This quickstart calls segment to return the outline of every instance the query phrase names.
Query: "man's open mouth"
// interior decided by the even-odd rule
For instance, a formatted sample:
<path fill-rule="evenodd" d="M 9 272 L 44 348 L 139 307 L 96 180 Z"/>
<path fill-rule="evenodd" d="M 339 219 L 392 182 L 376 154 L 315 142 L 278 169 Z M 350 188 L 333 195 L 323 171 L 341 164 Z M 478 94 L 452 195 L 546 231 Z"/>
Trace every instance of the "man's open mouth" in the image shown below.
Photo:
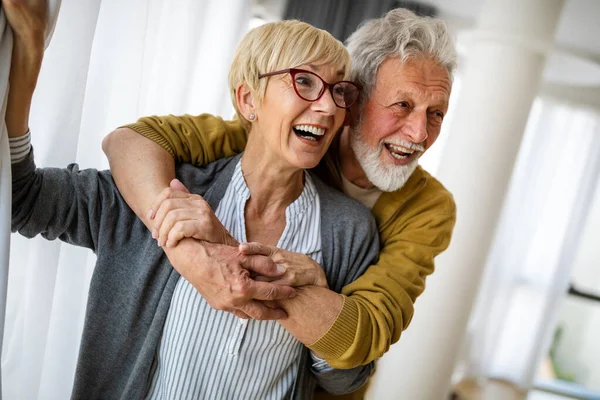
<path fill-rule="evenodd" d="M 314 126 L 308 125 L 297 125 L 292 128 L 295 134 L 301 138 L 308 140 L 314 141 L 318 141 L 322 140 L 326 133 L 326 129 Z"/>
<path fill-rule="evenodd" d="M 401 160 L 405 159 L 409 157 L 416 152 L 416 150 L 407 148 L 403 146 L 386 143 L 385 146 L 391 155 L 393 157 L 399 160 Z"/>

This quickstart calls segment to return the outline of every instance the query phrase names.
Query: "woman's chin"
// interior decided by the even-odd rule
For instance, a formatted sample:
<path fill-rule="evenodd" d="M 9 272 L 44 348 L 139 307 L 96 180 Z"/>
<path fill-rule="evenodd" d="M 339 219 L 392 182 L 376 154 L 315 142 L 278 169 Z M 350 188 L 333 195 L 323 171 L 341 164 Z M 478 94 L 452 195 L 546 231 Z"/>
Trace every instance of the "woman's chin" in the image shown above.
<path fill-rule="evenodd" d="M 311 169 L 315 167 L 320 163 L 321 157 L 311 156 L 305 157 L 307 156 L 303 157 L 295 157 L 295 159 L 294 160 L 290 160 L 292 165 L 293 165 L 298 168 L 303 169 Z"/>

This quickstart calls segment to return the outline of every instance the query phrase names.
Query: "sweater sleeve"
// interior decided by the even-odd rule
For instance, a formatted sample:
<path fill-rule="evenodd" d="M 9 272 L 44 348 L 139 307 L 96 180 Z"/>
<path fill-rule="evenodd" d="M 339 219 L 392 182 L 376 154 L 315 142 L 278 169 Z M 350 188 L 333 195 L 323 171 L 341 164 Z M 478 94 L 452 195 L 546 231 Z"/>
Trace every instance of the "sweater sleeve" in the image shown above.
<path fill-rule="evenodd" d="M 366 364 L 382 356 L 392 344 L 399 340 L 400 334 L 408 326 L 414 311 L 414 302 L 424 289 L 426 276 L 434 271 L 434 258 L 448 247 L 455 221 L 455 206 L 449 194 L 444 199 L 412 212 L 402 210 L 410 216 L 401 215 L 389 230 L 380 231 L 381 249 L 378 262 L 368 268 L 363 275 L 343 288 L 342 292 L 345 297 L 344 305 L 337 319 L 327 333 L 315 343 L 309 347 L 327 360 L 330 365 L 336 368 L 352 368 L 361 364 Z"/>
<path fill-rule="evenodd" d="M 79 170 L 78 164 L 71 164 L 66 169 L 52 168 L 36 169 L 32 149 L 25 159 L 12 165 L 12 214 L 11 231 L 19 233 L 26 237 L 31 238 L 39 234 L 49 240 L 59 239 L 65 242 L 97 251 L 102 226 L 116 226 L 121 223 L 130 228 L 132 223 L 133 212 L 127 213 L 126 206 L 123 201 L 119 201 L 119 195 L 109 173 L 95 170 Z"/>
<path fill-rule="evenodd" d="M 208 164 L 218 159 L 233 156 L 242 152 L 246 145 L 247 135 L 239 120 L 225 121 L 219 117 L 208 114 L 202 114 L 197 116 L 187 115 L 180 116 L 153 116 L 140 118 L 136 123 L 123 126 L 129 128 L 160 145 L 172 155 L 177 163 L 189 163 L 199 166 Z"/>

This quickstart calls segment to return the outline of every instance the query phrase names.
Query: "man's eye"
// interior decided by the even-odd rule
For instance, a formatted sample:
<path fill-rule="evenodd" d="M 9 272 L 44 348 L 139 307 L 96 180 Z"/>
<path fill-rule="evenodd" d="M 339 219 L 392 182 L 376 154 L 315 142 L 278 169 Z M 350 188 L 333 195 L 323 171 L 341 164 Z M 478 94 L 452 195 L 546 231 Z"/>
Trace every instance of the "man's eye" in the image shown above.
<path fill-rule="evenodd" d="M 408 108 L 409 106 L 410 105 L 406 102 L 400 102 L 396 103 L 399 107 L 404 108 Z"/>
<path fill-rule="evenodd" d="M 434 113 L 434 114 L 437 118 L 442 119 L 444 118 L 444 113 L 442 112 L 438 112 L 440 111 Z"/>

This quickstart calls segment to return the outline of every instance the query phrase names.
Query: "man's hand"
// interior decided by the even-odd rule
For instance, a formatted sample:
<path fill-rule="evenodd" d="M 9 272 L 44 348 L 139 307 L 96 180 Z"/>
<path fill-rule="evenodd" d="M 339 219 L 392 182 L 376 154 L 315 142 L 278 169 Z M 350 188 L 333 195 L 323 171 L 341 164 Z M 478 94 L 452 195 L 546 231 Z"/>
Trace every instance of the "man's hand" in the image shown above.
<path fill-rule="evenodd" d="M 179 180 L 175 179 L 170 182 L 170 187 L 163 190 L 158 197 L 148 215 L 152 225 L 152 234 L 160 246 L 175 247 L 180 240 L 187 238 L 192 238 L 213 243 L 219 243 L 234 247 L 239 244 L 228 232 L 216 216 L 208 203 L 199 195 L 190 193 Z"/>
<path fill-rule="evenodd" d="M 246 255 L 259 255 L 266 256 L 276 264 L 285 269 L 285 273 L 281 276 L 276 278 L 265 276 L 258 276 L 254 279 L 270 282 L 274 284 L 286 285 L 296 287 L 310 285 L 319 286 L 324 288 L 328 288 L 326 276 L 320 265 L 311 258 L 301 253 L 292 252 L 272 246 L 263 245 L 259 243 L 254 242 L 252 243 L 243 243 L 239 245 L 240 253 Z"/>
<path fill-rule="evenodd" d="M 250 277 L 251 272 L 276 279 L 284 273 L 267 257 L 257 255 L 251 256 L 241 254 L 236 247 L 197 241 L 192 239 L 183 239 L 176 248 L 164 248 L 166 253 L 175 269 L 194 286 L 213 308 L 230 312 L 241 318 L 251 318 L 261 320 L 278 320 L 286 318 L 286 312 L 276 306 L 269 307 L 262 302 L 266 300 L 283 300 L 293 298 L 296 294 L 295 289 L 289 286 L 256 281 Z"/>
<path fill-rule="evenodd" d="M 344 296 L 322 287 L 312 286 L 305 286 L 296 289 L 298 295 L 291 299 L 266 302 L 269 307 L 280 307 L 287 313 L 288 317 L 278 322 L 297 339 L 306 345 L 309 346 L 318 341 L 331 327 L 340 313 L 344 303 Z"/>

